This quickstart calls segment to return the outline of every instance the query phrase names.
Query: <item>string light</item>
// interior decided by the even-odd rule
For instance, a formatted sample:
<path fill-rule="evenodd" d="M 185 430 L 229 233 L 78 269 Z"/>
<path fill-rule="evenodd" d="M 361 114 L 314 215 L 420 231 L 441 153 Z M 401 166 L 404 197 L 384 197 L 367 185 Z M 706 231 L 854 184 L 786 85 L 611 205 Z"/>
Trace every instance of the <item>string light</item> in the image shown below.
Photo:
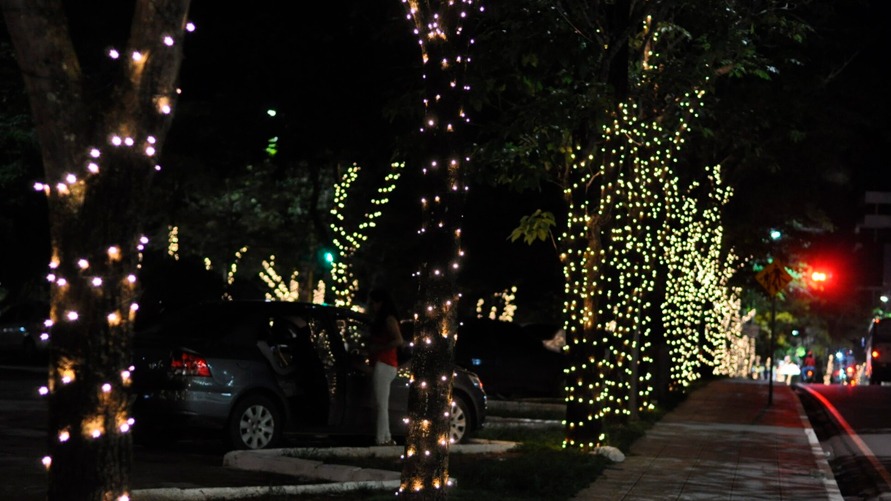
<path fill-rule="evenodd" d="M 96 229 L 94 238 L 104 245 L 78 256 L 70 255 L 82 242 L 72 248 L 66 232 L 54 231 L 52 237 L 52 256 L 47 277 L 51 284 L 52 307 L 45 326 L 52 329 L 53 356 L 50 361 L 48 383 L 38 391 L 49 399 L 51 423 L 56 440 L 42 463 L 50 474 L 50 490 L 56 486 L 58 472 L 84 457 L 81 453 L 98 447 L 90 444 L 119 440 L 119 436 L 130 432 L 134 421 L 128 417 L 130 373 L 128 346 L 137 305 L 136 275 L 148 239 L 128 234 L 133 225 L 117 221 Z M 64 222 L 79 218 L 90 190 L 102 185 L 104 172 L 120 172 L 121 165 L 147 176 L 158 168 L 150 158 L 158 153 L 159 133 L 166 129 L 177 92 L 171 84 L 159 81 L 150 86 L 143 81 L 153 63 L 167 64 L 166 54 L 176 58 L 176 33 L 183 30 L 185 10 L 162 17 L 167 33 L 151 41 L 132 40 L 145 46 L 106 49 L 110 64 L 121 66 L 131 90 L 156 95 L 147 111 L 136 108 L 124 110 L 115 103 L 101 114 L 109 127 L 106 131 L 86 131 L 101 139 L 75 156 L 63 172 L 52 172 L 53 165 L 47 165 L 47 179 L 34 185 L 35 190 L 43 191 L 50 203 L 52 221 Z M 102 499 L 129 500 L 126 475 L 115 474 L 100 478 L 85 478 L 76 488 L 93 489 L 102 482 Z M 72 138 L 88 137 L 81 131 L 69 131 Z M 123 95 L 126 102 L 138 103 L 140 98 Z M 125 214 L 102 215 L 110 221 Z M 115 463 L 96 466 L 124 467 L 128 465 Z M 71 492 L 70 496 L 82 498 L 86 493 Z M 120 223 L 123 229 L 113 226 Z"/>
<path fill-rule="evenodd" d="M 423 341 L 425 349 L 416 351 L 412 359 L 409 398 L 408 436 L 402 478 L 398 493 L 403 496 L 422 498 L 426 489 L 438 489 L 449 484 L 447 463 L 449 441 L 440 438 L 448 434 L 449 423 L 444 414 L 451 403 L 452 372 L 448 365 L 455 342 L 456 306 L 460 297 L 456 292 L 455 281 L 463 253 L 460 240 L 461 199 L 467 189 L 462 180 L 462 172 L 469 159 L 455 152 L 461 145 L 458 125 L 469 122 L 462 104 L 470 87 L 464 82 L 466 67 L 470 60 L 467 54 L 474 42 L 465 25 L 469 12 L 483 12 L 481 4 L 473 0 L 458 0 L 433 4 L 410 0 L 403 0 L 407 19 L 411 24 L 419 45 L 426 91 L 422 103 L 425 111 L 420 130 L 430 140 L 429 151 L 431 158 L 421 164 L 422 183 L 420 205 L 423 217 L 417 232 L 420 242 L 431 255 L 413 275 L 420 281 L 421 299 L 416 308 L 413 344 Z"/>
<path fill-rule="evenodd" d="M 731 252 L 723 262 L 720 211 L 730 194 L 716 183 L 704 210 L 694 219 L 695 193 L 680 194 L 680 182 L 674 170 L 677 154 L 683 146 L 683 132 L 690 129 L 685 117 L 695 116 L 703 94 L 698 92 L 687 95 L 677 103 L 681 112 L 673 130 L 667 130 L 665 117 L 649 121 L 633 101 L 619 104 L 610 122 L 602 127 L 598 146 L 587 151 L 578 146 L 569 149 L 572 169 L 563 195 L 569 208 L 566 227 L 560 238 L 565 281 L 564 326 L 569 342 L 564 348 L 576 363 L 566 370 L 567 413 L 565 447 L 589 448 L 599 446 L 604 437 L 601 422 L 607 417 L 626 418 L 644 410 L 653 410 L 654 350 L 650 337 L 652 304 L 656 283 L 661 280 L 657 265 L 660 259 L 668 265 L 666 301 L 661 303 L 671 358 L 671 375 L 673 383 L 685 386 L 697 376 L 699 364 L 727 359 L 724 327 L 730 310 L 722 316 L 713 311 L 702 312 L 702 304 L 729 305 L 733 296 L 726 281 L 737 266 Z M 701 321 L 706 322 L 705 339 L 700 339 L 694 331 Z M 594 205 L 588 189 L 593 184 L 601 189 Z M 607 215 L 610 224 L 596 222 Z M 592 238 L 592 226 L 601 234 Z M 665 255 L 654 254 L 653 249 L 661 249 Z"/>
<path fill-rule="evenodd" d="M 338 259 L 331 263 L 332 288 L 335 305 L 345 307 L 355 304 L 355 298 L 358 288 L 358 283 L 351 269 L 352 258 L 359 250 L 368 237 L 368 232 L 375 227 L 375 220 L 382 216 L 382 207 L 389 203 L 390 195 L 394 190 L 405 166 L 404 162 L 392 162 L 381 186 L 377 190 L 376 195 L 370 202 L 372 210 L 365 213 L 353 229 L 348 229 L 347 217 L 343 214 L 350 192 L 350 188 L 358 178 L 361 168 L 355 163 L 348 168 L 339 182 L 335 184 L 333 206 L 330 212 L 333 217 L 329 227 L 333 236 L 332 242 L 338 253 Z"/>

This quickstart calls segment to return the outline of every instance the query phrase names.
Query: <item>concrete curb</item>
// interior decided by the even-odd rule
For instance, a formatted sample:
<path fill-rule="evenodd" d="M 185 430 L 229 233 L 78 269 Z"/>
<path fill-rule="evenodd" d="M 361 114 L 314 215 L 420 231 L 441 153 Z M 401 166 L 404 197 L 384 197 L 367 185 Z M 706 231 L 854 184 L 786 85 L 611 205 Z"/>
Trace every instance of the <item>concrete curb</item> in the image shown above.
<path fill-rule="evenodd" d="M 388 481 L 368 481 L 286 486 L 248 487 L 195 488 L 191 489 L 171 488 L 166 488 L 135 490 L 131 493 L 133 498 L 142 501 L 210 501 L 230 499 L 247 499 L 254 498 L 261 499 L 277 495 L 334 494 L 364 489 L 373 490 L 398 490 L 400 480 L 390 480 Z"/>
<path fill-rule="evenodd" d="M 370 447 L 297 448 L 231 451 L 225 454 L 223 460 L 223 467 L 255 471 L 262 471 L 298 477 L 332 481 L 326 484 L 205 488 L 165 488 L 134 490 L 131 497 L 144 501 L 209 501 L 216 500 L 262 498 L 274 495 L 326 494 L 347 492 L 364 489 L 377 490 L 398 489 L 402 472 L 323 463 L 322 459 L 334 457 L 400 457 L 404 450 L 404 446 L 374 446 Z M 516 442 L 474 440 L 466 444 L 453 444 L 450 448 L 450 454 L 496 453 L 509 450 L 517 446 Z M 452 478 L 453 486 L 458 480 Z"/>

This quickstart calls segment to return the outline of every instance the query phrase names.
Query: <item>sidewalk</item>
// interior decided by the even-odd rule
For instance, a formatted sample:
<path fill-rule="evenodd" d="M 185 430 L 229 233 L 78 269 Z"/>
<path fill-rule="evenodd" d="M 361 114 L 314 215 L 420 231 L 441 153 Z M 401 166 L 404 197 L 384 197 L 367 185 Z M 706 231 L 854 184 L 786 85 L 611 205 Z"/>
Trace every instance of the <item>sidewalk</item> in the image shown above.
<path fill-rule="evenodd" d="M 734 379 L 714 381 L 692 393 L 685 402 L 664 417 L 626 452 L 626 460 L 609 467 L 603 475 L 576 496 L 575 501 L 662 500 L 805 500 L 809 501 L 824 500 L 839 501 L 843 499 L 817 438 L 797 397 L 789 386 L 778 382 L 773 385 L 772 405 L 768 406 L 769 386 L 768 382 Z"/>

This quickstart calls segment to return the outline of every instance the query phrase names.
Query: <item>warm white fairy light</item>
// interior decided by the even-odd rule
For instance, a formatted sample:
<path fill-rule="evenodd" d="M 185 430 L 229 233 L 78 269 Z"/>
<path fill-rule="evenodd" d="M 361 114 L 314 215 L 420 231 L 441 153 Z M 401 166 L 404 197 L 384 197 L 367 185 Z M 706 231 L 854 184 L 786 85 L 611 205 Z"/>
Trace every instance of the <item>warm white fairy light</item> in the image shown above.
<path fill-rule="evenodd" d="M 296 270 L 293 271 L 289 280 L 285 280 L 275 269 L 275 256 L 272 255 L 261 263 L 262 268 L 259 273 L 259 277 L 267 286 L 269 290 L 265 291 L 265 296 L 268 301 L 278 300 L 279 301 L 300 301 L 300 286 L 298 280 L 299 272 Z"/>
<path fill-rule="evenodd" d="M 467 187 L 459 182 L 467 159 L 462 155 L 456 155 L 451 137 L 461 132 L 457 124 L 468 123 L 462 106 L 468 86 L 464 83 L 465 67 L 469 59 L 465 53 L 474 42 L 465 31 L 463 13 L 471 10 L 482 11 L 474 0 L 457 0 L 434 5 L 413 0 L 403 0 L 407 19 L 411 22 L 420 47 L 426 91 L 422 101 L 425 113 L 420 131 L 431 140 L 431 158 L 420 169 L 427 185 L 420 197 L 424 221 L 417 231 L 421 241 L 442 250 L 443 255 L 454 250 L 455 255 L 437 263 L 428 263 L 413 274 L 429 292 L 423 300 L 430 303 L 416 307 L 415 339 L 423 341 L 427 347 L 413 357 L 410 392 L 425 403 L 417 409 L 410 409 L 409 434 L 402 482 L 399 489 L 400 495 L 423 497 L 425 488 L 438 489 L 448 484 L 447 458 L 449 441 L 441 439 L 440 427 L 448 426 L 443 414 L 451 399 L 451 370 L 438 375 L 442 367 L 429 357 L 427 353 L 439 353 L 442 358 L 451 352 L 454 340 L 455 306 L 459 297 L 455 292 L 454 284 L 462 255 L 460 239 L 460 202 Z"/>
<path fill-rule="evenodd" d="M 39 390 L 41 395 L 60 400 L 70 412 L 58 416 L 58 429 L 50 432 L 59 439 L 52 447 L 57 450 L 83 448 L 84 437 L 103 442 L 110 435 L 129 432 L 133 423 L 126 415 L 130 399 L 124 388 L 130 384 L 130 368 L 122 371 L 118 381 L 114 358 L 124 349 L 118 340 L 130 335 L 137 304 L 136 274 L 147 239 L 141 237 L 139 242 L 122 242 L 94 249 L 81 256 L 70 256 L 65 239 L 57 241 L 54 235 L 52 260 L 50 264 L 53 305 L 46 327 L 53 327 L 53 339 L 61 347 L 52 354 L 48 384 Z M 182 31 L 183 19 L 178 20 L 172 11 L 162 18 L 169 26 L 153 40 L 135 50 L 131 47 L 122 53 L 113 48 L 106 51 L 111 60 L 125 59 L 108 64 L 123 65 L 124 77 L 130 88 L 158 95 L 150 110 L 133 109 L 117 112 L 113 106 L 102 113 L 111 127 L 99 135 L 101 147 L 88 147 L 70 164 L 74 169 L 33 185 L 52 199 L 51 207 L 62 207 L 73 214 L 81 209 L 91 190 L 103 184 L 97 176 L 112 169 L 103 169 L 104 162 L 129 162 L 132 169 L 145 168 L 148 173 L 156 165 L 147 157 L 157 154 L 157 132 L 139 129 L 145 124 L 162 131 L 170 120 L 160 115 L 172 113 L 172 96 L 166 96 L 162 78 L 157 87 L 141 80 L 148 72 L 149 65 L 162 61 L 158 48 L 175 46 L 174 34 Z M 79 460 L 76 454 L 64 454 L 57 457 L 48 456 L 41 460 L 52 476 L 62 470 L 69 472 L 72 459 Z M 101 498 L 130 501 L 125 486 L 106 486 Z M 61 131 L 72 137 L 84 137 L 92 131 Z M 96 406 L 78 405 L 86 394 Z M 85 336 L 93 336 L 104 343 L 83 343 Z M 106 308 L 107 327 L 102 326 L 100 308 Z M 96 384 L 96 375 L 101 377 L 98 388 L 89 389 L 83 385 Z M 95 347 L 98 353 L 83 353 L 85 345 Z M 96 231 L 96 239 L 102 240 L 108 232 Z M 85 479 L 85 484 L 108 481 L 98 479 Z M 168 49 L 163 53 L 179 57 L 179 53 Z M 125 147 L 134 147 L 133 153 L 117 150 Z M 111 368 L 112 380 L 101 374 Z M 123 230 L 125 240 L 133 237 Z M 128 304 L 129 314 L 123 314 Z M 40 335 L 49 338 L 48 332 Z"/>
<path fill-rule="evenodd" d="M 593 138 L 584 138 L 592 147 L 573 146 L 569 151 L 570 163 L 564 191 L 568 209 L 566 226 L 559 239 L 565 280 L 564 326 L 569 342 L 565 347 L 574 363 L 566 370 L 567 419 L 565 447 L 594 448 L 605 438 L 600 432 L 602 419 L 607 416 L 623 418 L 652 408 L 654 353 L 650 337 L 652 302 L 659 277 L 657 264 L 667 259 L 654 249 L 671 254 L 670 244 L 684 240 L 673 233 L 677 226 L 693 228 L 683 211 L 684 196 L 678 195 L 675 162 L 690 126 L 687 119 L 695 116 L 703 94 L 697 91 L 674 100 L 675 114 L 654 113 L 638 108 L 633 98 L 617 105 L 611 119 Z M 696 278 L 712 277 L 700 291 L 710 291 L 695 304 L 715 304 L 723 290 L 718 274 L 700 275 Z M 686 309 L 677 316 L 693 324 L 718 325 L 707 319 L 717 316 L 712 312 L 694 312 Z M 665 328 L 681 343 L 673 352 L 703 353 L 669 325 Z M 715 271 L 729 268 L 713 255 L 697 255 L 706 267 L 716 266 Z M 688 256 L 674 263 L 688 273 L 703 270 Z M 692 373 L 690 368 L 678 368 L 684 360 L 673 360 L 671 372 L 683 378 Z M 707 327 L 708 345 L 717 346 L 716 328 Z M 667 294 L 684 303 L 690 292 L 686 289 Z M 710 227 L 720 250 L 720 225 Z M 717 347 L 704 354 L 713 361 L 721 357 Z M 687 233 L 686 240 L 701 238 Z M 603 223 L 603 215 L 608 215 L 609 223 Z"/>
<path fill-rule="evenodd" d="M 361 168 L 355 163 L 350 166 L 334 188 L 334 199 L 331 211 L 332 221 L 329 226 L 333 236 L 332 242 L 337 250 L 338 257 L 331 265 L 332 286 L 335 306 L 348 306 L 354 304 L 358 285 L 351 268 L 353 257 L 368 238 L 368 232 L 375 227 L 375 222 L 382 214 L 382 208 L 389 203 L 389 197 L 394 190 L 405 166 L 403 162 L 392 162 L 383 183 L 377 190 L 376 196 L 370 200 L 370 210 L 365 212 L 358 222 L 349 222 L 343 212 L 350 194 L 350 188 L 358 178 Z"/>

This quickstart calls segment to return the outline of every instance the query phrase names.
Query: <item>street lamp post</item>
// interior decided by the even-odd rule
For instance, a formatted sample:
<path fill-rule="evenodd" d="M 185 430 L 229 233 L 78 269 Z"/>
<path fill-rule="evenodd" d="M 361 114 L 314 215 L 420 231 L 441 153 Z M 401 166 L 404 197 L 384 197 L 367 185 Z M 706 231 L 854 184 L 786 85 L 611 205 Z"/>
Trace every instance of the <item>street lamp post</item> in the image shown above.
<path fill-rule="evenodd" d="M 767 406 L 772 405 L 773 399 L 774 373 L 773 369 L 775 364 L 774 355 L 775 323 L 776 325 L 776 294 L 773 294 L 771 300 L 771 320 L 770 325 L 769 348 L 770 361 L 769 372 L 768 401 Z"/>
<path fill-rule="evenodd" d="M 771 407 L 773 400 L 775 355 L 775 349 L 774 345 L 775 341 L 776 309 L 776 296 L 778 291 L 774 290 L 771 294 L 771 320 L 770 325 L 769 348 L 770 363 L 769 370 L 768 400 L 767 405 Z M 776 246 L 783 234 L 778 230 L 774 229 L 770 230 L 771 248 L 771 255 L 775 260 L 776 252 Z"/>

